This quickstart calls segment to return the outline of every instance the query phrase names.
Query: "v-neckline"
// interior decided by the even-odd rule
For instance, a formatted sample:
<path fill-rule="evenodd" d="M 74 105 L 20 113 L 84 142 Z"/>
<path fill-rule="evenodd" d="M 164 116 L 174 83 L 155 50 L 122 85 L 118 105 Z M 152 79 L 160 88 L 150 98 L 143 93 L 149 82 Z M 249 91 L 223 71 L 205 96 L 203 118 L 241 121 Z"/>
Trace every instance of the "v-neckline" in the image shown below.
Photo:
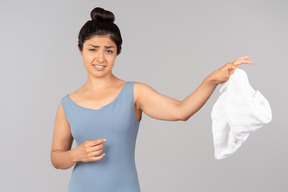
<path fill-rule="evenodd" d="M 111 105 L 119 98 L 123 91 L 125 87 L 128 82 L 127 80 L 119 93 L 114 100 L 107 104 L 103 106 L 98 109 L 94 109 L 86 107 L 79 105 L 72 100 L 69 96 L 69 94 L 66 95 L 67 97 L 71 102 L 72 103 L 76 106 L 83 109 L 94 111 L 100 111 Z"/>

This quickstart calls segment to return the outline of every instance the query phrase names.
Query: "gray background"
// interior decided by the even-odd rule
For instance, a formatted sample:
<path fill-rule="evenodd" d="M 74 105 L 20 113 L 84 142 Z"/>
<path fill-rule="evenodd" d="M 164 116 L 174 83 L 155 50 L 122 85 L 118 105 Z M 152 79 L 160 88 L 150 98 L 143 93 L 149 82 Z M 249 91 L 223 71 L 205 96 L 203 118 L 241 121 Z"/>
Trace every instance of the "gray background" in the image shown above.
<path fill-rule="evenodd" d="M 246 54 L 250 54 L 250 59 L 256 64 L 241 66 L 247 73 L 252 87 L 262 93 L 270 103 L 273 115 L 272 122 L 250 135 L 248 139 L 236 153 L 224 160 L 215 160 L 213 148 L 211 110 L 219 95 L 219 85 L 203 108 L 186 122 L 160 121 L 149 117 L 143 113 L 136 145 L 136 164 L 142 191 L 189 192 L 193 191 L 208 192 L 213 191 L 220 192 L 253 192 L 257 191 L 274 192 L 287 192 L 288 157 L 287 122 L 287 82 L 288 21 L 288 0 L 196 1 L 163 0 L 129 1 L 78 1 L 74 0 L 48 1 L 31 0 L 21 1 L 1 0 L 0 13 L 1 30 L 0 34 L 1 122 L 1 147 L 1 178 L 0 191 L 66 191 L 72 169 L 66 170 L 57 170 L 50 164 L 50 154 L 56 109 L 65 94 L 73 92 L 86 82 L 87 74 L 77 49 L 77 36 L 80 29 L 89 18 L 90 11 L 97 6 L 110 10 L 116 15 L 116 23 L 122 32 L 123 40 L 123 52 L 118 56 L 113 70 L 115 75 L 124 80 L 143 82 L 163 94 L 181 101 L 195 90 L 206 76 L 226 63 Z"/>

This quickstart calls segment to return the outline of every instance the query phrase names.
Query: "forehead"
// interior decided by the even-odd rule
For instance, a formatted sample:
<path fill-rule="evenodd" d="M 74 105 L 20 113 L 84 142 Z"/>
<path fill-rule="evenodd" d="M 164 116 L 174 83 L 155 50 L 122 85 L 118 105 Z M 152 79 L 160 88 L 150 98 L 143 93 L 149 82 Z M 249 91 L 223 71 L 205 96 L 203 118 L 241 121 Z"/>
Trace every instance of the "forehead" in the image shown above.
<path fill-rule="evenodd" d="M 116 47 L 116 44 L 107 36 L 94 36 L 84 42 L 84 44 L 88 45 L 89 44 L 96 45 L 101 46 L 99 45 L 114 46 Z"/>

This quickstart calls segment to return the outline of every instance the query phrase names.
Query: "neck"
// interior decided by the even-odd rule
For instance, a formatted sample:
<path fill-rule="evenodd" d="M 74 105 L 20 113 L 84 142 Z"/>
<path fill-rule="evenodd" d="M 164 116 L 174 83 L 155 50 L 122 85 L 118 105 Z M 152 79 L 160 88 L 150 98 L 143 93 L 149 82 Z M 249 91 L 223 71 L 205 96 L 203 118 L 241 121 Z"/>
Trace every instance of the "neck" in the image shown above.
<path fill-rule="evenodd" d="M 93 91 L 94 90 L 104 89 L 116 83 L 119 79 L 111 73 L 112 74 L 107 76 L 101 77 L 96 77 L 90 74 L 88 74 L 87 82 L 82 86 L 88 89 Z"/>

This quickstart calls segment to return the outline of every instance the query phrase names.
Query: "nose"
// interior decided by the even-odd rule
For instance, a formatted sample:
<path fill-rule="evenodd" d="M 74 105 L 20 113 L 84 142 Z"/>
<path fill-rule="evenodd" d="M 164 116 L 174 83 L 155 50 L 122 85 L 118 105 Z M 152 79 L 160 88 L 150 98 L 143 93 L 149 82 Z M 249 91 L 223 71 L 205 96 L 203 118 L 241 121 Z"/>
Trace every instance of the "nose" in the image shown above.
<path fill-rule="evenodd" d="M 104 53 L 102 51 L 98 51 L 96 55 L 96 58 L 95 59 L 100 63 L 102 63 L 104 60 Z"/>

